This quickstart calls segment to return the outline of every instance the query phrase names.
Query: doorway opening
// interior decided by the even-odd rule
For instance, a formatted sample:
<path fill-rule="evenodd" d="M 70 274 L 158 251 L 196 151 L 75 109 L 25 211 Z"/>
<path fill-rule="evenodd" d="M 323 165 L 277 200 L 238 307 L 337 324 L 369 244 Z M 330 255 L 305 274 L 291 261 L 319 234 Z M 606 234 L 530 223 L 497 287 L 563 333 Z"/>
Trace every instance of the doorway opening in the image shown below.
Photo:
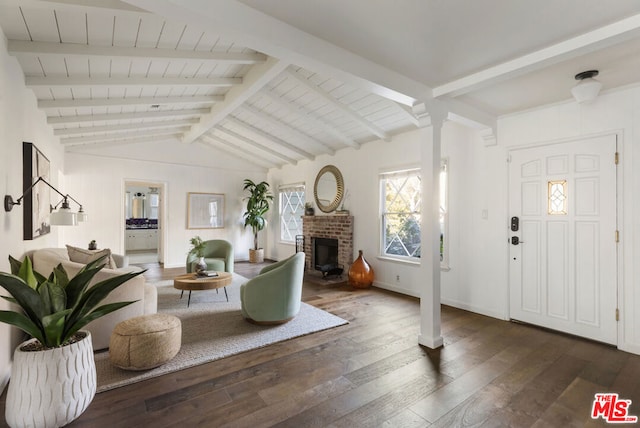
<path fill-rule="evenodd" d="M 124 243 L 125 253 L 129 259 L 129 264 L 140 264 L 163 263 L 163 232 L 164 227 L 163 214 L 163 204 L 165 188 L 163 183 L 139 181 L 125 181 L 124 208 Z"/>

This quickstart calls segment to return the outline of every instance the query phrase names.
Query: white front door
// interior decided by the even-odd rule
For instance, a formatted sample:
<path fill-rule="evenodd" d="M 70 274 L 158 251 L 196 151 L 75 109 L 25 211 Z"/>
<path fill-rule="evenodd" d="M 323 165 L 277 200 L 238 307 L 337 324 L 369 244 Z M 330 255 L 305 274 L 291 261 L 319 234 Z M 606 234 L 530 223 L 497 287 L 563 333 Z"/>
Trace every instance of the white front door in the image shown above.
<path fill-rule="evenodd" d="M 616 210 L 616 136 L 611 135 L 532 148 L 517 149 L 510 152 L 509 184 L 510 188 L 510 243 L 510 318 L 517 320 L 612 344 L 617 344 L 616 321 L 617 277 Z"/>

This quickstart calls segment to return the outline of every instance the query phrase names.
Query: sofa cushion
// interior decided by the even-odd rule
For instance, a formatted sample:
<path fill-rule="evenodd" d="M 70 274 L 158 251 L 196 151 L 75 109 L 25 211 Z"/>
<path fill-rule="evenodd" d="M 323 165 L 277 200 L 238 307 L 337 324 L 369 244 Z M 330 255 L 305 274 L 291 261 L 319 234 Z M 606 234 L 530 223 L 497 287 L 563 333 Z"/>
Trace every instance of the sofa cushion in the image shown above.
<path fill-rule="evenodd" d="M 106 268 L 114 269 L 118 268 L 117 267 L 116 263 L 111 254 L 111 249 L 95 250 L 87 250 L 82 248 L 66 245 L 70 261 L 83 264 L 86 264 L 98 259 L 99 257 L 107 256 L 104 262 Z"/>

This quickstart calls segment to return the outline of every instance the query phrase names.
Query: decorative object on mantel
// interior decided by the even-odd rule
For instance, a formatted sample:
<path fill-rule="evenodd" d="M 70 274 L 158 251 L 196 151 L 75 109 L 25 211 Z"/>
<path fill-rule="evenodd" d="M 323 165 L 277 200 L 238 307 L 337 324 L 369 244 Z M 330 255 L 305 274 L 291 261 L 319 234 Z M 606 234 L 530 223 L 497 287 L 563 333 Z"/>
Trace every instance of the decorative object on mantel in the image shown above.
<path fill-rule="evenodd" d="M 340 208 L 336 210 L 336 214 L 344 215 L 348 215 L 349 214 L 349 210 L 345 208 L 345 203 L 348 198 L 349 194 L 348 190 L 345 190 L 340 206 Z"/>
<path fill-rule="evenodd" d="M 2 297 L 18 305 L 19 311 L 0 311 L 0 321 L 18 327 L 33 338 L 19 345 L 15 350 L 6 400 L 5 418 L 9 426 L 15 427 L 24 426 L 53 427 L 65 426 L 82 414 L 93 400 L 96 390 L 96 373 L 91 334 L 87 331 L 80 330 L 90 322 L 135 302 L 117 302 L 96 307 L 112 290 L 145 271 L 131 272 L 110 278 L 89 287 L 89 283 L 104 266 L 105 256 L 87 264 L 73 278 L 69 278 L 63 267 L 56 267 L 51 277 L 47 278 L 33 270 L 29 257 L 21 262 L 9 256 L 12 274 L 0 273 L 0 284 L 12 297 Z"/>
<path fill-rule="evenodd" d="M 269 203 L 273 200 L 273 196 L 269 191 L 269 184 L 264 181 L 256 184 L 251 179 L 245 179 L 243 190 L 248 191 L 249 195 L 246 199 L 247 203 L 244 215 L 245 220 L 244 227 L 251 226 L 254 236 L 254 248 L 249 250 L 249 261 L 252 263 L 260 263 L 264 261 L 264 249 L 258 247 L 258 232 L 262 230 L 266 227 L 267 223 L 265 216 L 269 209 Z"/>
<path fill-rule="evenodd" d="M 363 251 L 359 249 L 359 256 L 350 267 L 348 274 L 349 284 L 356 288 L 368 288 L 372 285 L 374 278 L 374 271 L 363 256 Z"/>
<path fill-rule="evenodd" d="M 309 216 L 313 216 L 315 213 L 314 207 L 313 206 L 311 202 L 306 202 L 305 205 L 305 215 Z"/>
<path fill-rule="evenodd" d="M 343 197 L 344 189 L 344 183 L 342 175 L 339 169 L 333 165 L 325 165 L 318 173 L 314 185 L 314 196 L 316 204 L 322 212 L 329 213 L 337 209 Z"/>
<path fill-rule="evenodd" d="M 14 205 L 20 205 L 24 198 L 23 222 L 24 226 L 23 239 L 30 240 L 50 232 L 50 225 L 75 225 L 79 222 L 86 221 L 87 216 L 79 202 L 68 194 L 63 194 L 48 182 L 49 172 L 49 161 L 33 144 L 24 142 L 23 147 L 23 184 L 24 192 L 15 202 L 10 194 L 4 196 L 4 208 L 6 212 L 11 212 Z M 55 206 L 51 206 L 49 187 L 63 198 Z M 79 205 L 78 213 L 71 212 L 68 199 L 70 199 Z M 27 194 L 31 194 L 30 198 L 24 199 Z"/>
<path fill-rule="evenodd" d="M 91 240 L 89 244 L 88 245 L 88 249 L 91 250 L 96 250 L 97 248 L 97 244 L 95 240 Z"/>
<path fill-rule="evenodd" d="M 194 268 L 196 273 L 199 274 L 199 273 L 207 270 L 207 265 L 204 259 L 204 252 L 206 244 L 198 235 L 190 239 L 190 243 L 192 247 L 190 252 L 193 252 L 198 257 L 198 261 L 195 263 Z"/>

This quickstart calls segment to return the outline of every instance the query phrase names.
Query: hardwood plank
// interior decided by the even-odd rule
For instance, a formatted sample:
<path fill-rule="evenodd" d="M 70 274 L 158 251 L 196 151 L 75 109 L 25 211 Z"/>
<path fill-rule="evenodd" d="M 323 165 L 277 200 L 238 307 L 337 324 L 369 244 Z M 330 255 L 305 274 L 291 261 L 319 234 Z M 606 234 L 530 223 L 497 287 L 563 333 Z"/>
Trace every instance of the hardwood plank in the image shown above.
<path fill-rule="evenodd" d="M 590 421 L 590 410 L 595 392 L 618 392 L 621 398 L 632 400 L 631 414 L 640 416 L 640 356 L 619 351 L 610 346 L 539 328 L 490 318 L 446 306 L 442 306 L 442 331 L 445 347 L 433 351 L 418 345 L 420 314 L 418 299 L 378 289 L 354 290 L 346 284 L 329 284 L 308 281 L 303 287 L 303 301 L 348 319 L 348 325 L 304 336 L 99 394 L 81 417 L 68 426 L 100 428 L 139 426 L 168 427 L 204 426 L 249 427 L 289 426 L 294 427 L 322 426 L 341 427 L 379 426 L 397 428 L 467 426 L 499 427 L 560 426 L 603 426 L 602 421 Z M 152 263 L 144 276 L 153 281 L 166 280 L 185 272 L 183 268 L 166 269 Z M 247 278 L 253 276 L 263 267 L 239 262 L 236 271 Z M 5 391 L 0 397 L 0 407 L 5 408 Z"/>
<path fill-rule="evenodd" d="M 496 354 L 481 364 L 470 370 L 418 402 L 410 406 L 411 410 L 430 422 L 435 422 L 450 411 L 505 372 L 518 361 L 525 357 L 529 352 L 529 350 L 516 345 L 507 348 Z"/>

